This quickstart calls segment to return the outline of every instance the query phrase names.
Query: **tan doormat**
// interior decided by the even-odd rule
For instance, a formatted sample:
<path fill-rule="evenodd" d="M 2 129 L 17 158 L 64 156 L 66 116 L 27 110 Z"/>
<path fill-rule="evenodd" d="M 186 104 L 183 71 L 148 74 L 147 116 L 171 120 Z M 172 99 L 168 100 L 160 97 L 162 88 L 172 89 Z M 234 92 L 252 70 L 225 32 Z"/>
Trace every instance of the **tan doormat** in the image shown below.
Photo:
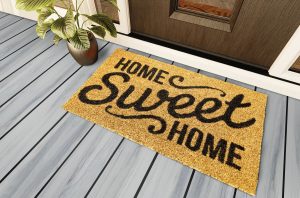
<path fill-rule="evenodd" d="M 64 106 L 66 110 L 113 131 L 133 141 L 146 146 L 166 156 L 192 168 L 206 174 L 252 195 L 256 194 L 260 160 L 260 156 L 267 96 L 263 94 L 174 66 L 164 63 L 133 53 L 118 49 L 98 69 Z"/>

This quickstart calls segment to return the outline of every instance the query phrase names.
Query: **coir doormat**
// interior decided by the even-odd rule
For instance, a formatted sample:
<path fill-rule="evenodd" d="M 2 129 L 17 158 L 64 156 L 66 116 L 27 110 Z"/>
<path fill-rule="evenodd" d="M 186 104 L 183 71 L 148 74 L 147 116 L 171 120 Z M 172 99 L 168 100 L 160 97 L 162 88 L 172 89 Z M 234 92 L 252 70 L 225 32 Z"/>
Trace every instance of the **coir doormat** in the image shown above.
<path fill-rule="evenodd" d="M 261 146 L 263 132 L 265 111 L 267 96 L 257 92 L 186 70 L 133 53 L 118 49 L 104 63 L 72 97 L 64 106 L 66 110 L 113 131 L 133 141 L 146 146 L 166 156 L 250 194 L 255 194 L 258 180 Z"/>

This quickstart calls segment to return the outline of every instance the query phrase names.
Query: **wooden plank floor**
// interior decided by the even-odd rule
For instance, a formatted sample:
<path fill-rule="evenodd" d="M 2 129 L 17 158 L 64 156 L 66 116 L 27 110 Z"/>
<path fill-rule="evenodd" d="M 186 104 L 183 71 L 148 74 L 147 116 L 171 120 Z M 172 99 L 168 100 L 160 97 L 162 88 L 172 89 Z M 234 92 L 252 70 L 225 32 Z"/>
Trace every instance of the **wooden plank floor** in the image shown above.
<path fill-rule="evenodd" d="M 48 33 L 45 40 L 38 39 L 35 33 L 35 22 L 0 12 L 0 198 L 55 197 L 123 197 L 194 198 L 203 197 L 207 198 L 226 197 L 230 198 L 251 197 L 244 193 L 161 155 L 145 147 L 132 142 L 99 126 L 64 111 L 61 107 L 68 99 L 89 77 L 106 58 L 117 48 L 121 48 L 193 71 L 268 94 L 269 98 L 267 108 L 265 129 L 263 141 L 259 183 L 256 197 L 266 198 L 275 198 L 279 197 L 294 198 L 300 198 L 300 101 L 265 90 L 192 68 L 158 57 L 104 41 L 98 39 L 99 51 L 99 59 L 94 65 L 87 67 L 82 67 L 75 62 L 67 50 L 65 42 L 61 42 L 58 46 L 53 46 L 52 41 L 53 34 Z"/>

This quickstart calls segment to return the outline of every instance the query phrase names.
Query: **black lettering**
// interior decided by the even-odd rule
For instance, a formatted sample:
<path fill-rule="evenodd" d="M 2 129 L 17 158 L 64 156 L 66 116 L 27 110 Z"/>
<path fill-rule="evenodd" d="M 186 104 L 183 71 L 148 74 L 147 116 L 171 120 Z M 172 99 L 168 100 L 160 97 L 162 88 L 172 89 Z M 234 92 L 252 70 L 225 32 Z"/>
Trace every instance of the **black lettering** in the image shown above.
<path fill-rule="evenodd" d="M 102 77 L 102 81 L 106 87 L 110 89 L 111 93 L 110 95 L 103 99 L 93 100 L 88 98 L 87 95 L 90 91 L 99 90 L 97 91 L 102 90 L 102 86 L 100 85 L 91 85 L 83 88 L 80 92 L 78 96 L 80 101 L 87 104 L 95 105 L 99 105 L 107 103 L 113 101 L 118 95 L 119 90 L 118 90 L 117 86 L 110 82 L 110 78 L 114 76 L 119 76 L 123 78 L 123 82 L 128 82 L 130 79 L 129 75 L 119 72 L 115 72 L 106 74 Z"/>
<path fill-rule="evenodd" d="M 235 149 L 238 149 L 244 151 L 245 149 L 245 148 L 237 144 L 233 143 L 230 144 L 230 145 L 228 157 L 226 163 L 228 165 L 238 170 L 242 169 L 241 168 L 240 166 L 234 163 L 234 160 L 235 158 L 240 160 L 241 159 L 241 155 L 237 154 L 235 151 Z"/>
<path fill-rule="evenodd" d="M 158 69 L 156 68 L 151 68 L 149 71 L 149 67 L 148 65 L 144 65 L 140 71 L 138 72 L 137 76 L 144 78 L 147 78 L 148 80 L 152 80 L 152 79 L 156 73 Z"/>
<path fill-rule="evenodd" d="M 205 157 L 209 152 L 209 157 L 213 159 L 215 159 L 218 154 L 218 161 L 224 163 L 226 153 L 227 145 L 227 141 L 223 139 L 220 139 L 216 147 L 214 149 L 214 137 L 212 134 L 208 133 L 206 139 L 202 152 L 202 153 Z"/>
<path fill-rule="evenodd" d="M 220 121 L 224 117 L 220 116 L 212 118 L 206 118 L 202 115 L 205 114 L 213 113 L 218 110 L 222 107 L 222 103 L 219 99 L 215 98 L 205 98 L 196 106 L 195 111 L 195 115 L 198 120 L 204 123 L 212 123 Z M 203 109 L 206 103 L 210 103 L 208 102 L 213 102 L 213 106 L 210 107 L 206 109 Z"/>
<path fill-rule="evenodd" d="M 121 71 L 124 71 L 128 66 L 131 62 L 131 60 L 127 60 L 127 62 L 124 62 L 125 60 L 124 56 L 121 60 L 120 58 L 120 61 L 116 64 L 114 68 L 118 69 L 121 65 L 122 66 Z"/>
<path fill-rule="evenodd" d="M 128 66 L 127 73 L 132 74 L 136 74 L 138 72 L 142 65 L 140 65 L 142 64 L 138 62 L 133 62 L 129 67 Z"/>
<path fill-rule="evenodd" d="M 136 100 L 130 103 L 125 104 L 125 100 L 132 94 L 135 89 L 136 88 L 132 85 L 130 85 L 128 89 L 119 97 L 116 103 L 118 107 L 124 109 L 128 109 L 132 107 L 137 111 L 149 111 L 155 109 L 168 99 L 168 96 L 169 92 L 165 90 L 160 90 L 157 94 L 159 100 L 155 102 L 151 105 L 145 107 L 143 105 L 147 99 L 151 94 L 152 93 L 152 89 L 148 88 L 144 91 L 142 95 Z"/>
<path fill-rule="evenodd" d="M 178 109 L 183 109 L 194 104 L 195 100 L 195 99 L 192 95 L 186 94 L 182 94 L 172 98 L 169 103 L 167 109 L 170 115 L 171 115 L 176 118 L 186 118 L 194 116 L 194 112 L 190 113 L 183 113 L 181 114 L 175 111 Z M 186 97 L 188 99 L 187 102 L 183 103 L 178 105 L 178 102 Z"/>
<path fill-rule="evenodd" d="M 169 74 L 169 72 L 163 70 L 159 70 L 159 71 L 154 80 L 154 82 L 159 83 L 157 84 L 162 84 L 164 83 L 159 80 L 161 79 L 165 79 L 165 75 L 164 77 L 163 74 Z"/>
<path fill-rule="evenodd" d="M 196 128 L 192 128 L 188 135 L 187 139 L 185 143 L 186 147 L 193 151 L 196 151 L 200 149 L 201 143 L 203 139 L 203 132 Z M 192 141 L 194 138 L 196 133 L 197 135 L 197 140 L 196 138 L 195 143 L 196 144 L 192 145 Z"/>
<path fill-rule="evenodd" d="M 178 126 L 180 122 L 179 121 L 175 121 L 168 136 L 168 140 L 172 141 L 176 133 L 179 134 L 178 141 L 177 139 L 177 144 L 182 145 L 185 136 L 188 128 L 188 125 L 184 124 L 181 130 L 178 129 Z"/>
<path fill-rule="evenodd" d="M 241 108 L 250 107 L 251 105 L 251 103 L 242 103 L 244 96 L 243 94 L 240 94 L 236 96 L 229 102 L 227 102 L 225 103 L 229 106 L 228 107 L 224 115 L 224 118 L 223 118 L 227 125 L 233 128 L 243 128 L 248 127 L 252 125 L 256 122 L 256 118 L 252 118 L 244 122 L 236 123 L 231 120 L 232 115 L 237 108 Z"/>

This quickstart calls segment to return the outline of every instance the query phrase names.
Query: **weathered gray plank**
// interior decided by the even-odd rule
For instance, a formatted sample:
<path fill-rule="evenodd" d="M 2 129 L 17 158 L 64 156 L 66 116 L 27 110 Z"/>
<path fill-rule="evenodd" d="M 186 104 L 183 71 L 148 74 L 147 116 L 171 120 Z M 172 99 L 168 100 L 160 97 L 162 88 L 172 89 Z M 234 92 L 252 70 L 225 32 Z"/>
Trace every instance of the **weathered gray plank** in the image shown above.
<path fill-rule="evenodd" d="M 31 20 L 23 19 L 7 27 L 1 31 L 0 32 L 0 44 L 1 44 L 7 40 L 13 37 L 31 26 L 32 26 L 37 23 Z"/>
<path fill-rule="evenodd" d="M 133 197 L 136 192 L 138 187 L 142 180 L 155 154 L 155 152 L 143 146 L 137 144 L 125 139 L 102 174 L 101 176 L 87 197 L 121 197 L 119 198 L 128 197 Z"/>
<path fill-rule="evenodd" d="M 87 192 L 92 185 L 100 171 L 102 170 L 112 154 L 120 143 L 122 139 L 122 137 L 99 126 L 95 126 L 87 137 L 83 141 L 66 162 L 45 187 L 41 192 L 39 196 L 44 198 L 49 197 L 49 198 L 58 197 L 70 198 L 77 197 L 84 197 Z"/>
<path fill-rule="evenodd" d="M 201 70 L 200 71 L 199 73 L 205 75 L 209 77 L 215 78 L 220 80 L 225 81 L 226 78 L 222 76 L 205 71 Z"/>
<path fill-rule="evenodd" d="M 234 192 L 234 188 L 204 174 L 199 172 L 195 171 L 190 187 L 187 193 L 187 198 L 203 198 L 201 197 L 210 198 L 216 198 L 214 197 L 223 198 L 233 198 Z"/>
<path fill-rule="evenodd" d="M 0 194 L 4 197 L 34 197 L 55 171 L 75 147 L 93 125 L 90 123 L 78 117 L 69 114 L 60 121 L 51 131 L 22 162 L 0 185 Z M 60 104 L 58 103 L 56 108 L 60 108 Z"/>
<path fill-rule="evenodd" d="M 179 63 L 175 62 L 172 64 L 181 68 L 183 68 L 190 71 L 196 72 L 199 70 L 197 69 L 186 65 Z"/>
<path fill-rule="evenodd" d="M 16 72 L 14 73 L 4 80 L 0 82 L 0 95 L 1 93 L 0 102 L 0 107 L 5 102 L 12 97 L 24 87 L 31 83 L 34 79 L 38 77 L 68 53 L 68 50 L 66 46 L 66 41 L 61 41 L 58 46 L 53 46 L 38 56 Z"/>
<path fill-rule="evenodd" d="M 27 45 L 19 50 L 13 53 L 13 55 L 9 56 L 6 58 L 0 61 L 0 81 L 2 80 L 10 74 L 30 61 L 41 53 L 48 48 L 53 45 L 53 34 L 51 33 L 47 33 L 44 40 L 40 39 L 37 39 Z M 0 47 L 1 49 L 1 44 Z"/>
<path fill-rule="evenodd" d="M 0 13 L 0 18 L 2 18 L 8 15 L 7 13 L 1 12 Z"/>
<path fill-rule="evenodd" d="M 300 121 L 299 123 L 300 117 L 300 101 L 295 99 L 289 98 L 288 101 L 288 117 L 287 115 L 288 120 L 287 125 L 286 150 L 285 173 L 285 182 L 284 197 L 289 198 L 300 198 Z"/>
<path fill-rule="evenodd" d="M 262 152 L 260 166 L 259 180 L 257 189 L 257 193 L 255 197 L 264 198 L 268 197 L 277 198 L 282 197 L 283 168 L 284 154 L 284 149 L 286 113 L 286 107 L 287 97 L 282 95 L 277 94 L 269 91 L 258 88 L 257 91 L 264 93 L 268 95 L 268 99 L 266 113 L 263 142 L 262 143 Z M 237 189 L 236 198 L 247 197 L 253 197 L 238 190 Z"/>
<path fill-rule="evenodd" d="M 19 20 L 21 20 L 21 18 L 17 16 L 12 15 L 8 15 L 8 16 L 1 18 L 0 19 L 0 31 L 7 27 L 8 26 L 14 23 Z"/>
<path fill-rule="evenodd" d="M 50 93 L 61 83 L 73 72 L 78 68 L 78 64 L 72 59 L 71 55 L 69 55 L 58 63 L 47 72 L 47 75 L 43 75 L 18 94 L 18 95 L 7 102 L 0 108 L 0 138 L 12 127 L 17 123 L 27 114 Z M 37 66 L 45 63 L 39 62 Z M 34 97 L 31 96 L 34 92 Z"/>
<path fill-rule="evenodd" d="M 178 197 L 179 198 L 183 197 L 187 187 L 192 171 L 192 169 L 186 166 L 185 166 L 178 162 L 168 158 L 161 155 L 158 156 L 150 171 L 150 172 L 143 186 L 138 195 L 138 197 L 146 198 L 159 197 L 163 197 L 168 198 L 166 197 L 174 198 Z"/>
<path fill-rule="evenodd" d="M 27 116 L 0 141 L 0 181 L 9 171 L 30 149 L 53 125 L 62 115 L 65 111 L 61 108 L 54 108 L 62 105 L 65 100 L 72 95 L 72 94 L 83 82 L 83 81 L 89 77 L 103 59 L 99 58 L 99 60 L 92 66 L 81 68 L 78 72 L 79 66 L 72 57 L 68 55 L 49 70 L 46 74 L 42 76 L 6 104 L 11 110 L 6 112 L 19 113 L 16 120 L 19 120 L 23 118 L 24 111 L 31 111 L 31 109 L 39 103 L 53 90 L 75 71 L 77 71 L 73 76 L 50 96 L 51 99 L 46 100 Z M 106 54 L 111 51 L 105 49 L 100 52 L 104 58 Z M 22 110 L 15 110 L 14 107 Z M 26 99 L 26 103 L 22 103 Z M 31 96 L 34 92 L 34 97 Z"/>
<path fill-rule="evenodd" d="M 2 60 L 10 55 L 14 52 L 18 50 L 33 40 L 37 38 L 37 36 L 35 30 L 35 26 L 34 26 L 14 37 L 14 39 L 11 39 L 6 42 L 2 43 L 0 46 L 0 60 Z"/>

